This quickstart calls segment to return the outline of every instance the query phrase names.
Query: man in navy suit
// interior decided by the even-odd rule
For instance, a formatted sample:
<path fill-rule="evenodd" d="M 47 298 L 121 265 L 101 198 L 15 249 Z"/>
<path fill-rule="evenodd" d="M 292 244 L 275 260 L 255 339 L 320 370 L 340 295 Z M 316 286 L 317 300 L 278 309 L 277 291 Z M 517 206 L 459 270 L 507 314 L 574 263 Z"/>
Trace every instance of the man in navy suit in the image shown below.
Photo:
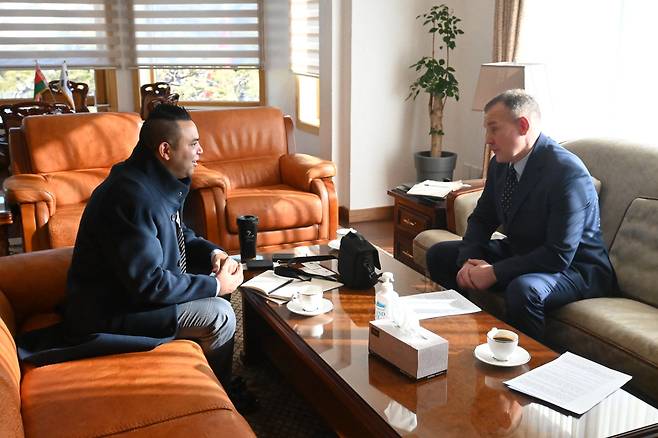
<path fill-rule="evenodd" d="M 545 312 L 580 299 L 611 295 L 617 281 L 601 236 L 598 197 L 588 171 L 580 159 L 540 132 L 540 111 L 535 99 L 521 90 L 510 90 L 492 99 L 485 107 L 486 140 L 495 154 L 489 165 L 488 176 L 482 195 L 468 221 L 467 229 L 462 241 L 442 242 L 431 247 L 427 254 L 427 265 L 432 279 L 445 287 L 463 290 L 503 290 L 507 316 L 511 324 L 539 340 L 543 337 Z M 506 238 L 492 241 L 491 235 L 501 224 Z"/>

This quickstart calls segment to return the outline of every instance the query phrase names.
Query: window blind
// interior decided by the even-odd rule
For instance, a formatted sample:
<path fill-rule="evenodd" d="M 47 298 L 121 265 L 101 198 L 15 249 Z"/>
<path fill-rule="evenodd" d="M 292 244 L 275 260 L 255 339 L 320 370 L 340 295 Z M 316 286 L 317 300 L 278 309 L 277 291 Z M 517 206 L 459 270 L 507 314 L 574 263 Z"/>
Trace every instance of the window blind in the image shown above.
<path fill-rule="evenodd" d="M 319 77 L 319 0 L 290 0 L 290 34 L 291 68 L 292 72 L 298 74 Z"/>
<path fill-rule="evenodd" d="M 116 11 L 108 8 L 106 0 L 24 0 L 20 1 L 0 1 L 0 69 L 12 69 L 33 68 L 37 58 L 42 68 L 60 67 L 65 59 L 69 67 L 92 68 L 117 66 L 120 58 L 116 38 L 110 29 L 117 19 Z"/>
<path fill-rule="evenodd" d="M 0 2 L 0 69 L 33 68 L 36 59 L 43 68 L 60 67 L 65 59 L 69 67 L 85 68 L 154 67 L 248 68 L 262 66 L 262 30 L 261 26 L 262 0 L 26 0 Z"/>
<path fill-rule="evenodd" d="M 134 48 L 125 55 L 124 63 L 129 67 L 194 67 L 231 68 L 260 67 L 262 58 L 261 0 L 131 0 L 126 13 L 126 22 L 131 27 L 126 34 L 130 40 L 122 46 Z"/>

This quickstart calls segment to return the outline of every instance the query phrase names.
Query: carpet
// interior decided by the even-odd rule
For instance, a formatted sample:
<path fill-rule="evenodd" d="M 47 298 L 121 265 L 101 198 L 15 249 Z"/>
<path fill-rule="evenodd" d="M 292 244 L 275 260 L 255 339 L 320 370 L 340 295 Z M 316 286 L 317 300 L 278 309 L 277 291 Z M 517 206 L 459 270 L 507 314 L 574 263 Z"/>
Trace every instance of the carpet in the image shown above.
<path fill-rule="evenodd" d="M 241 359 L 243 348 L 242 301 L 241 292 L 232 293 L 231 300 L 236 316 L 237 326 L 235 337 L 235 346 L 233 366 L 233 373 L 242 377 L 246 380 L 248 388 L 259 398 L 260 408 L 257 412 L 244 416 L 258 437 L 286 437 L 290 438 L 299 437 L 334 437 L 338 436 L 326 425 L 323 420 L 278 372 L 273 364 L 266 360 L 256 366 L 244 366 Z"/>

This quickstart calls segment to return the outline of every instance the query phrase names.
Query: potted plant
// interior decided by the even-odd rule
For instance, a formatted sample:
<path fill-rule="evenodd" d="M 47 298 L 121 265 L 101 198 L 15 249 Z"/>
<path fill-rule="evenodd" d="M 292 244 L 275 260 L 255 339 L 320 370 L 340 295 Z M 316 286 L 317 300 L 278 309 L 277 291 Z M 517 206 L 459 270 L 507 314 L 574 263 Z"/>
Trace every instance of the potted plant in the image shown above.
<path fill-rule="evenodd" d="M 421 74 L 410 86 L 410 92 L 407 98 L 415 100 L 419 93 L 423 91 L 429 94 L 429 106 L 431 147 L 429 151 L 423 151 L 415 153 L 415 161 L 418 181 L 429 179 L 441 181 L 445 179 L 451 180 L 457 159 L 457 153 L 442 151 L 443 133 L 443 111 L 449 97 L 459 101 L 459 90 L 454 68 L 450 66 L 450 52 L 454 49 L 457 36 L 464 33 L 459 27 L 460 19 L 455 16 L 446 5 L 433 6 L 427 13 L 415 17 L 423 20 L 423 26 L 429 26 L 429 32 L 432 37 L 432 49 L 431 56 L 425 56 L 410 67 Z M 437 49 L 437 32 L 440 38 Z"/>

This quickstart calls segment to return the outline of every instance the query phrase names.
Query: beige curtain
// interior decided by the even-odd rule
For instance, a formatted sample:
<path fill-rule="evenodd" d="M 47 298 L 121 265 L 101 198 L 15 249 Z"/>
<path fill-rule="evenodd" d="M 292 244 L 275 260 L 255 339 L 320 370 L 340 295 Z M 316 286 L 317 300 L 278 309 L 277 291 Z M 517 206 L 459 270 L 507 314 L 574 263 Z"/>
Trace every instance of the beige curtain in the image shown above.
<path fill-rule="evenodd" d="M 516 61 L 519 34 L 522 21 L 523 6 L 525 0 L 496 0 L 495 6 L 494 29 L 494 40 L 492 58 L 494 62 L 512 62 Z"/>

